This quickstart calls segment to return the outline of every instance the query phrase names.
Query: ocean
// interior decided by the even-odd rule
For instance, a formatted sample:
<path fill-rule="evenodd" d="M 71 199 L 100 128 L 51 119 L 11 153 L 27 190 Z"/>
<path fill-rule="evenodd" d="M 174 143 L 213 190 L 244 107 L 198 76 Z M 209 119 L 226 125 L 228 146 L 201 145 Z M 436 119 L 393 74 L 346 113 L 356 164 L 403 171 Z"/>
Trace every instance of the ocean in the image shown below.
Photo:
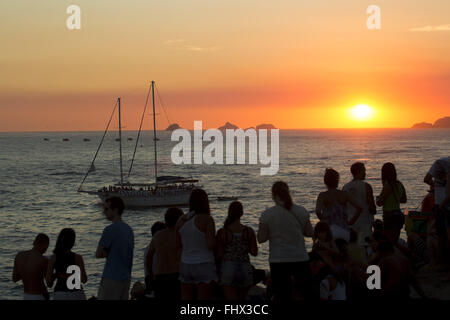
<path fill-rule="evenodd" d="M 381 191 L 381 166 L 386 162 L 392 162 L 396 165 L 399 179 L 405 186 L 409 202 L 402 208 L 413 210 L 419 206 L 428 189 L 423 182 L 423 178 L 435 159 L 450 155 L 450 129 L 417 130 L 407 129 L 371 129 L 331 130 L 280 130 L 280 165 L 278 174 L 274 176 L 260 176 L 261 165 L 173 165 L 170 158 L 172 147 L 177 143 L 170 140 L 170 132 L 158 131 L 158 171 L 160 175 L 179 175 L 197 177 L 210 198 L 212 214 L 218 228 L 223 226 L 229 201 L 217 201 L 218 196 L 237 196 L 244 206 L 244 215 L 242 221 L 257 230 L 259 215 L 272 204 L 270 189 L 273 182 L 281 179 L 289 184 L 294 202 L 303 206 L 310 212 L 313 225 L 318 221 L 313 211 L 318 194 L 326 189 L 323 183 L 323 172 L 329 166 L 341 172 L 340 186 L 351 180 L 350 165 L 356 161 L 364 162 L 367 169 L 367 182 L 373 185 L 375 196 Z M 38 133 L 0 133 L 0 252 L 0 299 L 22 299 L 23 285 L 11 282 L 14 257 L 18 251 L 30 249 L 35 236 L 42 231 L 50 236 L 50 245 L 46 255 L 51 255 L 59 231 L 67 226 L 73 228 L 77 235 L 74 251 L 83 255 L 89 280 L 84 288 L 88 298 L 97 293 L 104 263 L 103 259 L 95 259 L 95 251 L 103 229 L 109 223 L 102 214 L 102 208 L 97 197 L 77 192 L 80 183 L 89 167 L 103 132 L 42 132 Z M 135 246 L 132 282 L 144 281 L 143 258 L 144 249 L 151 240 L 150 228 L 155 221 L 163 220 L 164 208 L 137 210 L 126 210 L 122 219 L 133 228 L 135 235 Z M 95 164 L 96 170 L 87 177 L 84 189 L 95 189 L 120 181 L 117 131 L 108 133 Z M 153 143 L 151 131 L 144 131 L 141 136 L 130 181 L 137 182 L 153 182 Z M 137 131 L 124 131 L 123 136 L 123 167 L 126 176 L 134 148 Z M 259 246 L 259 255 L 251 261 L 258 268 L 268 269 L 268 243 Z M 311 241 L 307 239 L 307 247 L 311 246 Z M 381 209 L 376 216 L 381 218 Z"/>

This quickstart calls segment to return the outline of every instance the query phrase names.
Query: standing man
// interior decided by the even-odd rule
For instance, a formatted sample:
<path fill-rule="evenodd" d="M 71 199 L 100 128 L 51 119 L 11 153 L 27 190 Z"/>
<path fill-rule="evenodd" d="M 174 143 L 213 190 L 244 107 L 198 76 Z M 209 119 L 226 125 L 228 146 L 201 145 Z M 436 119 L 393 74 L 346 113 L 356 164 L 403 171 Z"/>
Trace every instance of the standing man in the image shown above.
<path fill-rule="evenodd" d="M 98 300 L 128 300 L 130 285 L 133 259 L 134 241 L 134 236 L 132 228 L 127 223 L 123 222 L 121 217 L 124 210 L 124 204 L 122 199 L 118 197 L 112 197 L 105 200 L 104 213 L 107 219 L 113 222 L 104 229 L 96 252 L 96 258 L 106 258 L 104 269 L 98 293 Z"/>
<path fill-rule="evenodd" d="M 436 227 L 439 240 L 438 249 L 441 263 L 450 263 L 450 157 L 444 157 L 435 161 L 425 177 L 424 182 L 434 188 L 435 201 Z"/>
<path fill-rule="evenodd" d="M 355 224 L 351 226 L 358 234 L 358 244 L 363 245 L 365 244 L 365 238 L 371 236 L 372 230 L 373 217 L 376 213 L 376 207 L 373 194 L 373 190 L 370 184 L 369 184 L 364 181 L 366 177 L 366 169 L 363 163 L 357 162 L 351 166 L 351 171 L 353 178 L 353 180 L 343 186 L 343 190 L 351 194 L 359 203 L 363 209 L 358 219 L 356 220 Z M 347 203 L 347 212 L 350 220 L 353 217 L 357 210 L 349 203 Z"/>
<path fill-rule="evenodd" d="M 45 234 L 42 233 L 37 235 L 33 243 L 33 247 L 31 250 L 19 252 L 15 257 L 13 270 L 12 279 L 15 282 L 22 280 L 24 288 L 24 300 L 48 300 L 49 298 L 48 292 L 44 282 L 44 279 L 47 271 L 48 259 L 43 254 L 47 251 L 49 244 L 49 237 Z"/>

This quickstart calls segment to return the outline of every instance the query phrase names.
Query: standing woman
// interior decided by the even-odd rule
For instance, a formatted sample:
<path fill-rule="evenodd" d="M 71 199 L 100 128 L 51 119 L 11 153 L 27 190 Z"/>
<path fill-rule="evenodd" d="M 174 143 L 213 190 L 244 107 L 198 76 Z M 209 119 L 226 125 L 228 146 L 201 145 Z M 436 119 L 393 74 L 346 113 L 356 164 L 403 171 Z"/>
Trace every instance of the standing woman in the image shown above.
<path fill-rule="evenodd" d="M 274 206 L 264 211 L 261 216 L 257 237 L 259 243 L 263 243 L 269 240 L 269 259 L 273 290 L 275 300 L 282 301 L 291 300 L 293 296 L 292 283 L 292 277 L 294 280 L 294 286 L 304 299 L 313 299 L 315 295 L 313 289 L 312 274 L 309 262 L 309 257 L 306 249 L 304 237 L 313 237 L 313 230 L 310 220 L 309 214 L 305 208 L 294 204 L 290 195 L 288 185 L 282 181 L 276 181 L 272 187 L 272 197 L 275 203 Z"/>
<path fill-rule="evenodd" d="M 358 219 L 362 211 L 361 205 L 347 192 L 338 189 L 339 181 L 339 174 L 336 170 L 329 168 L 325 170 L 324 178 L 324 182 L 328 190 L 320 193 L 317 199 L 315 212 L 320 221 L 325 222 L 330 226 L 334 239 L 342 238 L 348 242 L 350 237 L 350 228 Z M 346 208 L 349 203 L 356 209 L 352 219 L 348 219 Z"/>
<path fill-rule="evenodd" d="M 182 248 L 180 265 L 181 297 L 182 300 L 211 300 L 214 283 L 218 280 L 216 268 L 214 252 L 215 246 L 215 223 L 210 214 L 209 200 L 206 192 L 202 188 L 192 190 L 189 201 L 189 213 L 182 216 L 177 223 L 176 227 L 177 245 Z"/>
<path fill-rule="evenodd" d="M 405 222 L 405 218 L 403 213 L 400 208 L 400 203 L 406 203 L 407 201 L 406 191 L 402 183 L 397 178 L 397 173 L 394 164 L 388 162 L 383 165 L 381 171 L 381 176 L 383 187 L 381 192 L 376 200 L 376 204 L 383 207 L 383 218 L 384 228 L 392 238 L 391 240 L 396 244 L 399 238 L 401 230 Z"/>
<path fill-rule="evenodd" d="M 249 254 L 256 256 L 258 251 L 255 232 L 252 228 L 241 224 L 240 219 L 243 215 L 243 207 L 240 201 L 235 201 L 230 204 L 227 217 L 223 228 L 219 229 L 217 235 L 217 259 L 221 261 L 220 270 L 220 283 L 226 300 L 244 300 L 250 287 L 253 283 L 253 271 L 250 263 Z"/>
<path fill-rule="evenodd" d="M 69 289 L 67 286 L 67 278 L 72 275 L 67 273 L 67 268 L 72 265 L 77 265 L 80 269 L 81 282 L 84 284 L 88 281 L 82 256 L 71 251 L 74 245 L 76 236 L 75 231 L 70 228 L 63 228 L 58 236 L 54 251 L 47 268 L 46 281 L 48 287 L 52 288 L 55 278 L 56 280 L 56 284 L 54 290 L 53 300 L 86 300 L 86 297 L 82 287 L 79 289 Z"/>

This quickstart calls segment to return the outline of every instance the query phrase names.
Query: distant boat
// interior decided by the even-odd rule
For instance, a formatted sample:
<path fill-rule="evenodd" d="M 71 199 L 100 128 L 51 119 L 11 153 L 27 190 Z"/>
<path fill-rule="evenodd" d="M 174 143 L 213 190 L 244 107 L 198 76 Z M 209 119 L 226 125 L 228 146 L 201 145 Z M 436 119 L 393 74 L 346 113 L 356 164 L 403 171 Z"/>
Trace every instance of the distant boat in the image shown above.
<path fill-rule="evenodd" d="M 87 138 L 84 138 L 83 141 L 87 141 L 86 142 L 91 140 Z"/>
<path fill-rule="evenodd" d="M 49 139 L 47 138 L 42 139 L 45 141 L 49 141 Z"/>
<path fill-rule="evenodd" d="M 63 138 L 63 141 L 69 141 L 71 140 L 67 138 Z"/>
<path fill-rule="evenodd" d="M 131 141 L 134 139 L 130 137 L 126 140 Z"/>
<path fill-rule="evenodd" d="M 197 179 L 175 176 L 158 176 L 157 171 L 157 141 L 159 140 L 156 136 L 155 97 L 154 90 L 155 84 L 153 80 L 146 99 L 150 97 L 150 89 L 152 93 L 153 111 L 154 171 L 155 179 L 154 183 L 136 183 L 124 182 L 122 162 L 121 107 L 121 101 L 119 97 L 114 108 L 113 115 L 118 105 L 119 138 L 115 140 L 119 142 L 120 166 L 120 181 L 113 185 L 105 186 L 95 191 L 82 190 L 83 184 L 87 177 L 94 167 L 94 163 L 109 127 L 112 117 L 111 117 L 99 146 L 89 169 L 79 187 L 77 192 L 82 192 L 98 196 L 103 202 L 108 198 L 114 196 L 120 197 L 124 202 L 125 206 L 130 207 L 136 207 L 179 206 L 188 204 L 191 191 L 197 187 Z M 147 104 L 146 102 L 144 109 L 136 141 L 135 149 L 127 177 L 131 177 L 130 176 L 140 135 Z"/>

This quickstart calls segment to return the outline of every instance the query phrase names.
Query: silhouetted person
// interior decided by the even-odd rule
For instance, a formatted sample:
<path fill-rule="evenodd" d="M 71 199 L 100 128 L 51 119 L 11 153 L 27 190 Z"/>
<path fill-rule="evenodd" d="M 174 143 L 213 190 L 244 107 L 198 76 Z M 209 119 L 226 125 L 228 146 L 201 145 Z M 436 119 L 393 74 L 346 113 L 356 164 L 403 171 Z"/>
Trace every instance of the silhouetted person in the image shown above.
<path fill-rule="evenodd" d="M 434 188 L 435 208 L 434 210 L 436 218 L 435 222 L 436 224 L 436 229 L 439 240 L 439 263 L 442 264 L 446 263 L 450 265 L 450 182 L 450 157 L 444 157 L 435 161 L 425 177 L 423 181 Z"/>
<path fill-rule="evenodd" d="M 145 286 L 145 293 L 148 295 L 154 294 L 154 274 L 157 259 L 154 257 L 151 265 L 148 268 L 148 253 L 150 249 L 150 246 L 156 234 L 160 231 L 166 229 L 166 224 L 161 221 L 156 221 L 151 227 L 151 233 L 152 239 L 149 243 L 144 250 L 144 264 Z"/>
<path fill-rule="evenodd" d="M 407 201 L 406 191 L 403 185 L 397 178 L 397 173 L 394 164 L 388 162 L 383 165 L 381 171 L 381 178 L 383 186 L 381 193 L 377 198 L 376 204 L 383 207 L 383 223 L 385 232 L 390 233 L 386 235 L 393 240 L 393 244 L 395 245 L 399 238 L 401 230 L 405 222 L 405 217 L 400 208 L 400 203 L 406 203 Z"/>
<path fill-rule="evenodd" d="M 147 271 L 150 277 L 153 277 L 153 285 L 156 298 L 174 301 L 180 300 L 181 294 L 179 275 L 181 248 L 178 247 L 176 239 L 176 232 L 175 227 L 178 220 L 184 213 L 181 209 L 174 207 L 168 209 L 165 214 L 165 228 L 160 230 L 153 236 L 146 259 Z"/>
<path fill-rule="evenodd" d="M 13 270 L 12 279 L 15 282 L 22 280 L 24 288 L 24 300 L 48 300 L 49 298 L 48 292 L 44 282 L 45 275 L 47 270 L 48 259 L 42 255 L 47 251 L 49 244 L 49 239 L 47 235 L 41 233 L 37 235 L 33 243 L 33 247 L 31 250 L 19 252 L 15 257 Z"/>
<path fill-rule="evenodd" d="M 259 243 L 263 243 L 269 240 L 269 260 L 273 291 L 275 300 L 291 300 L 293 297 L 293 286 L 304 299 L 314 299 L 312 273 L 306 248 L 304 237 L 313 237 L 313 230 L 310 220 L 309 214 L 305 208 L 301 206 L 293 204 L 288 185 L 284 182 L 278 181 L 272 185 L 272 198 L 276 205 L 266 210 L 261 214 L 257 237 Z M 291 279 L 294 278 L 294 287 Z"/>
<path fill-rule="evenodd" d="M 253 284 L 253 270 L 250 261 L 249 254 L 256 256 L 258 251 L 255 233 L 253 229 L 242 224 L 240 220 L 244 213 L 242 204 L 238 201 L 234 201 L 229 205 L 228 214 L 223 227 L 217 232 L 217 257 L 220 261 L 220 283 L 226 300 L 244 300 L 247 295 L 249 289 Z"/>
<path fill-rule="evenodd" d="M 324 182 L 328 190 L 320 193 L 317 199 L 315 212 L 320 221 L 326 222 L 330 226 L 334 239 L 341 238 L 349 242 L 349 226 L 352 226 L 358 219 L 361 213 L 362 209 L 361 205 L 346 191 L 337 190 L 339 183 L 339 173 L 333 169 L 326 169 L 324 176 Z M 350 204 L 357 210 L 351 219 L 348 218 L 347 209 L 346 211 L 347 204 Z"/>
<path fill-rule="evenodd" d="M 358 236 L 358 243 L 363 245 L 365 237 L 370 237 L 372 225 L 374 219 L 373 217 L 376 213 L 376 207 L 373 192 L 371 185 L 364 181 L 366 177 L 366 169 L 363 163 L 357 162 L 351 166 L 351 172 L 353 176 L 353 180 L 343 186 L 342 190 L 347 192 L 362 206 L 362 211 L 359 217 L 352 226 L 352 229 L 355 230 Z M 350 204 L 347 204 L 347 213 L 351 220 L 358 210 Z"/>
<path fill-rule="evenodd" d="M 189 213 L 182 216 L 177 223 L 176 227 L 177 233 L 177 244 L 182 248 L 180 268 L 181 296 L 181 300 L 211 300 L 213 293 L 214 283 L 218 281 L 214 252 L 216 231 L 215 230 L 215 223 L 210 213 L 210 207 L 207 193 L 201 188 L 192 190 L 189 201 Z"/>
<path fill-rule="evenodd" d="M 71 251 L 75 243 L 76 234 L 74 230 L 70 228 L 63 228 L 58 236 L 53 254 L 49 262 L 46 275 L 47 286 L 51 288 L 56 280 L 56 284 L 54 289 L 53 300 L 86 300 L 86 297 L 83 288 L 77 289 L 69 289 L 67 286 L 67 278 L 72 275 L 67 273 L 68 266 L 75 265 L 80 268 L 80 283 L 87 283 L 87 277 L 84 262 L 82 256 Z"/>
<path fill-rule="evenodd" d="M 134 241 L 134 236 L 132 228 L 127 223 L 123 222 L 121 217 L 124 210 L 124 204 L 121 198 L 117 197 L 112 197 L 105 200 L 104 212 L 107 219 L 113 222 L 104 229 L 96 252 L 96 258 L 106 258 L 104 269 L 98 292 L 98 300 L 128 300 L 133 259 Z"/>

